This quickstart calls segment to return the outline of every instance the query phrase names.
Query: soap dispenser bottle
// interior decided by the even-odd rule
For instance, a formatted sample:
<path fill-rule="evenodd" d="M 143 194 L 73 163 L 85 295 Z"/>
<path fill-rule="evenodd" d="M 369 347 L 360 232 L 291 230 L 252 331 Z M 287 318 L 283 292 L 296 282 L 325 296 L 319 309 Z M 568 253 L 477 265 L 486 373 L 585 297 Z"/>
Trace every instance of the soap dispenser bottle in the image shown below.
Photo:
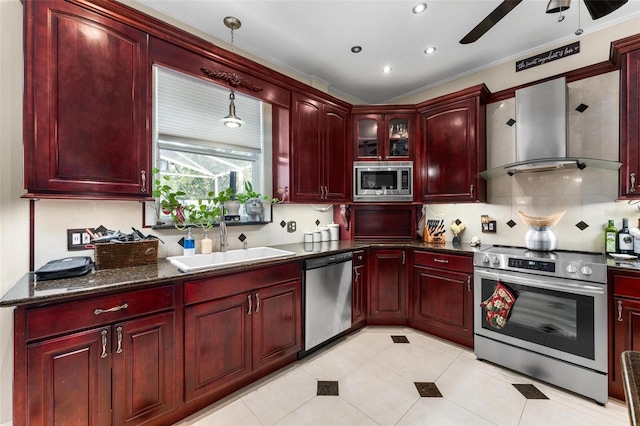
<path fill-rule="evenodd" d="M 195 255 L 195 241 L 191 233 L 191 228 L 187 228 L 187 235 L 184 239 L 183 242 L 184 256 L 190 256 Z"/>

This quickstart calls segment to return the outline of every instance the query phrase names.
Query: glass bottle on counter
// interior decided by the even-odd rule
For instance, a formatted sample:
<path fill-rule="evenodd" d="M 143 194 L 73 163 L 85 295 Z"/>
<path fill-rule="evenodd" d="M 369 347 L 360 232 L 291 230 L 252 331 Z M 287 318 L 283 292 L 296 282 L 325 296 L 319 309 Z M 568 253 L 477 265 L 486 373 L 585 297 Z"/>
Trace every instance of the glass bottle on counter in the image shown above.
<path fill-rule="evenodd" d="M 206 227 L 204 230 L 204 236 L 202 240 L 201 241 L 201 253 L 203 254 L 207 254 L 212 253 L 213 241 L 209 238 L 208 234 L 208 230 Z"/>
<path fill-rule="evenodd" d="M 187 228 L 187 236 L 184 238 L 183 243 L 183 255 L 186 256 L 190 256 L 195 255 L 195 241 L 191 233 L 191 228 Z"/>
<path fill-rule="evenodd" d="M 622 227 L 618 234 L 618 252 L 621 254 L 633 254 L 633 237 L 630 233 L 628 225 L 628 219 L 623 217 L 622 222 Z"/>
<path fill-rule="evenodd" d="M 613 253 L 617 253 L 618 239 L 618 231 L 614 224 L 614 220 L 609 220 L 608 225 L 605 230 L 605 254 Z"/>

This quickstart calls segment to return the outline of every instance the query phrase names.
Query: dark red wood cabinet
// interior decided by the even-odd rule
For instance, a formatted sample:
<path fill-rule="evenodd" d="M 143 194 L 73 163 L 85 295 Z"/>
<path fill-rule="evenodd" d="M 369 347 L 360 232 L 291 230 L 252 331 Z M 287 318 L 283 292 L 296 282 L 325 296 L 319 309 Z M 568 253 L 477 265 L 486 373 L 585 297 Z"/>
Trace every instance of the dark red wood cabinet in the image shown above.
<path fill-rule="evenodd" d="M 365 250 L 354 250 L 353 253 L 352 290 L 352 323 L 351 330 L 353 331 L 363 327 L 366 323 L 367 311 L 367 279 L 368 277 L 366 263 L 366 257 Z"/>
<path fill-rule="evenodd" d="M 354 160 L 361 161 L 373 161 L 414 160 L 414 126 L 415 114 L 398 112 L 403 107 L 386 107 L 390 109 L 384 113 L 359 113 L 364 109 L 359 109 L 352 115 L 353 127 L 352 131 L 353 135 Z"/>
<path fill-rule="evenodd" d="M 346 109 L 315 99 L 292 92 L 291 113 L 291 182 L 290 197 L 292 202 L 313 202 L 322 201 L 345 202 L 350 198 L 351 168 L 348 139 L 349 129 L 349 115 Z"/>
<path fill-rule="evenodd" d="M 467 257 L 433 252 L 415 251 L 413 257 L 412 291 L 409 321 L 410 326 L 429 333 L 469 347 L 473 347 L 473 272 L 472 257 Z"/>
<path fill-rule="evenodd" d="M 610 300 L 608 323 L 609 327 L 609 346 L 610 350 L 609 357 L 609 395 L 621 400 L 625 400 L 621 366 L 621 354 L 626 350 L 640 351 L 640 277 L 633 273 L 615 271 L 609 273 L 609 286 L 611 295 Z"/>
<path fill-rule="evenodd" d="M 407 252 L 403 249 L 374 249 L 370 251 L 369 302 L 368 324 L 383 324 L 388 325 L 405 324 L 407 319 Z"/>
<path fill-rule="evenodd" d="M 640 45 L 637 49 L 622 55 L 621 72 L 620 76 L 621 88 L 620 133 L 620 161 L 622 165 L 620 171 L 620 198 L 627 199 L 640 198 Z"/>
<path fill-rule="evenodd" d="M 486 201 L 486 181 L 477 174 L 486 168 L 486 130 L 485 103 L 489 92 L 485 85 L 479 86 L 430 101 L 419 108 L 421 126 L 420 155 L 418 179 L 416 187 L 420 188 L 421 202 L 467 202 Z"/>
<path fill-rule="evenodd" d="M 288 264 L 190 282 L 186 282 L 185 335 L 185 398 L 187 403 L 202 397 L 208 397 L 211 402 L 232 389 L 255 372 L 277 367 L 279 362 L 292 358 L 302 349 L 302 322 L 301 269 L 298 263 Z"/>
<path fill-rule="evenodd" d="M 151 134 L 150 127 L 151 105 L 151 70 L 148 51 L 148 34 L 63 0 L 26 0 L 25 4 L 25 48 L 24 140 L 26 197 L 53 198 L 103 198 L 148 199 L 151 195 Z"/>
<path fill-rule="evenodd" d="M 173 286 L 164 286 L 159 288 L 127 292 L 117 295 L 21 311 L 16 315 L 25 317 L 26 353 L 26 361 L 15 359 L 16 401 L 23 395 L 25 400 L 14 409 L 14 421 L 18 424 L 42 425 L 47 424 L 84 424 L 93 425 L 112 424 L 125 425 L 152 424 L 162 416 L 172 412 L 179 404 L 178 382 L 180 378 L 176 355 L 181 346 L 176 344 Z M 47 319 L 53 325 L 41 326 L 42 321 Z M 91 327 L 98 320 L 104 324 Z M 18 387 L 19 383 L 25 383 L 25 389 Z"/>

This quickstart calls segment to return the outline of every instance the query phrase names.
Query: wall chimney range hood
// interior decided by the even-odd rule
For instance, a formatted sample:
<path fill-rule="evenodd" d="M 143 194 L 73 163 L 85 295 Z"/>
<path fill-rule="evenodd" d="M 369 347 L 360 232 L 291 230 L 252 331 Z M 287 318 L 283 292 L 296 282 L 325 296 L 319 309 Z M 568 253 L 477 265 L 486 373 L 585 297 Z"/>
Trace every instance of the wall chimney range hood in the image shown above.
<path fill-rule="evenodd" d="M 599 159 L 567 157 L 568 147 L 567 87 L 565 76 L 539 84 L 516 90 L 516 162 L 484 171 L 479 174 L 484 178 L 488 179 L 493 177 L 523 173 L 573 169 L 582 169 L 589 167 L 614 170 L 618 170 L 621 166 L 620 162 Z"/>

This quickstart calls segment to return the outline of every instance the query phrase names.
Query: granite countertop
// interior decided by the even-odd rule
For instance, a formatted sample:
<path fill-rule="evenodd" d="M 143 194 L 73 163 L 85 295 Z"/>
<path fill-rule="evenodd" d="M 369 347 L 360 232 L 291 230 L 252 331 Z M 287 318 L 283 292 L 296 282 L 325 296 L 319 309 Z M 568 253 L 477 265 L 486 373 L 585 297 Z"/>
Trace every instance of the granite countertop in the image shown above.
<path fill-rule="evenodd" d="M 626 398 L 630 421 L 633 426 L 637 425 L 640 418 L 640 352 L 634 351 L 624 351 L 621 356 L 622 362 L 622 371 L 625 395 Z"/>
<path fill-rule="evenodd" d="M 186 273 L 181 272 L 166 259 L 159 259 L 157 264 L 113 269 L 95 270 L 84 276 L 72 278 L 43 281 L 38 281 L 33 272 L 27 273 L 0 299 L 0 307 L 45 303 L 102 292 L 152 285 L 173 280 L 196 279 L 243 271 L 247 269 L 296 261 L 328 254 L 369 247 L 422 248 L 433 251 L 438 251 L 469 255 L 478 249 L 472 247 L 467 243 L 453 245 L 449 242 L 445 244 L 430 244 L 419 241 L 396 241 L 374 242 L 330 241 L 332 242 L 311 244 L 297 243 L 273 246 L 275 248 L 293 252 L 294 256 L 284 258 L 255 261 L 229 266 Z"/>

